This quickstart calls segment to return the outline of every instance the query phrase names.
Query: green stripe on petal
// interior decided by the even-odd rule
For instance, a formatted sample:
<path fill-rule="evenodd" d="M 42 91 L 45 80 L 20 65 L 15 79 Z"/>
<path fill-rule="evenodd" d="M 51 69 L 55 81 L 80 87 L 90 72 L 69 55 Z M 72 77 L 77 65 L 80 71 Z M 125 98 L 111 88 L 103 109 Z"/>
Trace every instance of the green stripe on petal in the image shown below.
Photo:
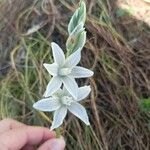
<path fill-rule="evenodd" d="M 65 77 L 63 77 L 62 80 L 65 87 L 68 91 L 74 98 L 75 99 L 77 99 L 78 86 L 74 78 L 67 76 Z"/>
<path fill-rule="evenodd" d="M 52 130 L 59 127 L 63 122 L 63 121 L 66 116 L 67 112 L 67 108 L 66 107 L 62 107 L 60 108 L 54 112 L 54 115 L 52 125 L 50 129 L 51 130 Z"/>
<path fill-rule="evenodd" d="M 71 75 L 75 78 L 84 78 L 93 76 L 94 72 L 93 74 L 93 71 L 90 70 L 83 67 L 77 66 L 75 66 L 72 70 Z"/>
<path fill-rule="evenodd" d="M 90 86 L 84 86 L 79 88 L 78 89 L 78 97 L 76 101 L 79 101 L 87 97 L 89 94 L 91 90 Z"/>
<path fill-rule="evenodd" d="M 76 66 L 79 62 L 81 58 L 81 49 L 78 49 L 78 50 L 69 56 L 66 60 L 64 66 L 64 67 L 68 68 L 66 67 L 71 68 L 72 68 Z"/>
<path fill-rule="evenodd" d="M 40 100 L 35 103 L 34 103 L 33 107 L 38 110 L 48 112 L 58 110 L 56 109 L 60 108 L 61 105 L 58 99 L 56 98 L 44 98 L 46 99 L 42 99 Z"/>
<path fill-rule="evenodd" d="M 50 74 L 54 76 L 56 76 L 58 73 L 58 65 L 56 63 L 50 64 L 48 64 L 44 63 L 43 65 L 49 73 Z"/>
<path fill-rule="evenodd" d="M 60 45 L 58 45 L 54 42 L 52 42 L 51 45 L 54 59 L 54 62 L 61 66 L 61 64 L 62 66 L 65 60 L 65 56 L 63 50 L 58 46 Z"/>
<path fill-rule="evenodd" d="M 80 104 L 79 103 L 73 102 L 71 106 L 68 107 L 68 110 L 72 113 L 77 117 L 83 121 L 86 125 L 90 125 L 88 116 L 86 111 L 84 107 Z"/>
<path fill-rule="evenodd" d="M 50 95 L 52 94 L 58 90 L 62 84 L 62 83 L 61 79 L 57 76 L 55 78 L 54 76 L 48 84 L 45 92 L 43 96 L 46 97 L 52 96 Z"/>

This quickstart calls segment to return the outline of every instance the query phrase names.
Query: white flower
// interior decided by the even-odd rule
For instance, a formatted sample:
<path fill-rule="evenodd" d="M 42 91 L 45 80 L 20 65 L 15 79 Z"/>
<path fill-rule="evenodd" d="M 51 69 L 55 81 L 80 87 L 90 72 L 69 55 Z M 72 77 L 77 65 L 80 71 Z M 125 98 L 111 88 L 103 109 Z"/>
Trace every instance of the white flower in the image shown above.
<path fill-rule="evenodd" d="M 62 84 L 63 83 L 65 87 L 74 98 L 77 98 L 77 94 L 78 86 L 75 80 L 75 78 L 82 78 L 89 77 L 93 75 L 93 71 L 87 69 L 79 66 L 76 66 L 79 62 L 81 58 L 81 49 L 78 50 L 65 59 L 65 56 L 63 51 L 62 50 L 56 43 L 52 42 L 51 44 L 54 61 L 54 63 L 52 64 L 47 64 L 45 63 L 43 64 L 44 66 L 47 70 L 53 77 L 49 83 L 48 84 L 46 90 L 44 94 L 45 97 L 48 97 L 60 88 Z"/>
<path fill-rule="evenodd" d="M 52 97 L 42 99 L 37 102 L 33 105 L 34 108 L 40 110 L 40 111 L 44 111 L 48 112 L 55 111 L 54 114 L 53 120 L 51 128 L 51 130 L 58 127 L 62 124 L 65 117 L 67 113 L 67 109 L 68 110 L 72 113 L 77 117 L 83 121 L 86 125 L 90 125 L 86 110 L 85 109 L 82 105 L 78 103 L 80 101 L 89 95 L 89 94 L 91 90 L 90 86 L 84 86 L 79 88 L 78 89 L 78 95 L 77 99 L 74 99 L 71 95 L 65 88 L 61 89 L 60 89 L 51 96 Z"/>

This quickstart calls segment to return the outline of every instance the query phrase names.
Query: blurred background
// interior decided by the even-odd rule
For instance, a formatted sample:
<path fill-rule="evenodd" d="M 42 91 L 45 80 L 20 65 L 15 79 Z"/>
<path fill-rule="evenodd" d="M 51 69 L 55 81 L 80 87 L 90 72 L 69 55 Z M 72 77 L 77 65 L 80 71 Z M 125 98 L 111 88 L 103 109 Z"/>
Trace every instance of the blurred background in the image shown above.
<path fill-rule="evenodd" d="M 87 41 L 82 53 L 81 65 L 94 71 L 94 75 L 91 79 L 78 80 L 79 85 L 90 84 L 92 88 L 90 96 L 85 100 L 81 102 L 86 108 L 90 118 L 91 126 L 88 127 L 78 119 L 71 114 L 68 115 L 63 124 L 61 131 L 67 142 L 67 150 L 150 150 L 150 33 L 150 0 L 86 0 L 87 12 L 87 17 L 85 25 L 87 33 Z M 53 63 L 50 44 L 53 41 L 59 44 L 65 50 L 65 44 L 68 36 L 67 27 L 70 19 L 75 10 L 78 6 L 80 0 L 60 0 L 56 1 L 52 0 L 0 0 L 0 119 L 8 117 L 13 118 L 30 125 L 36 125 L 48 127 L 51 125 L 52 117 L 52 113 L 44 113 L 36 111 L 32 107 L 33 103 L 41 98 L 45 90 L 47 84 L 50 78 L 47 72 L 43 67 L 43 63 Z"/>

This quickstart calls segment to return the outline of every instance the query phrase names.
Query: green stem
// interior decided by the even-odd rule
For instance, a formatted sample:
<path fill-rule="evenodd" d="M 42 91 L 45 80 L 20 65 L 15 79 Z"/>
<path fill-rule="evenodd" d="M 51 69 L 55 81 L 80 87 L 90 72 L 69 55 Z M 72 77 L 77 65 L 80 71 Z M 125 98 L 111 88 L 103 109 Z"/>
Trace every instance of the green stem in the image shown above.
<path fill-rule="evenodd" d="M 60 128 L 57 128 L 56 131 L 56 137 L 59 138 L 60 138 L 61 134 L 61 132 Z"/>

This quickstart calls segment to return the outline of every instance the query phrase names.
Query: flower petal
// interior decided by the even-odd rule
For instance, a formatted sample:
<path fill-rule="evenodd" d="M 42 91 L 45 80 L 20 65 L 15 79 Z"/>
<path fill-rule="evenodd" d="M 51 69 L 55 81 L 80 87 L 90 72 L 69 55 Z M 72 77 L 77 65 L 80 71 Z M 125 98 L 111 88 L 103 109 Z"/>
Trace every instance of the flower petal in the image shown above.
<path fill-rule="evenodd" d="M 46 69 L 49 73 L 50 74 L 54 76 L 56 76 L 58 72 L 58 65 L 55 63 L 51 64 L 47 64 L 45 63 L 43 64 Z"/>
<path fill-rule="evenodd" d="M 90 70 L 83 67 L 77 66 L 75 66 L 72 70 L 71 75 L 75 78 L 84 78 L 93 76 L 93 71 Z"/>
<path fill-rule="evenodd" d="M 90 125 L 89 120 L 87 113 L 85 109 L 81 104 L 74 102 L 73 102 L 71 106 L 68 107 L 69 111 L 75 115 L 77 117 L 83 121 L 86 125 Z"/>
<path fill-rule="evenodd" d="M 52 96 L 50 95 L 57 91 L 60 87 L 62 83 L 61 79 L 57 76 L 55 78 L 54 76 L 48 84 L 45 92 L 43 96 L 46 97 Z"/>
<path fill-rule="evenodd" d="M 77 99 L 78 86 L 74 78 L 67 76 L 63 77 L 62 76 L 62 80 L 65 87 L 72 96 L 76 99 Z"/>
<path fill-rule="evenodd" d="M 63 87 L 63 95 L 66 96 L 72 96 L 65 87 L 64 85 Z"/>
<path fill-rule="evenodd" d="M 76 51 L 67 58 L 65 62 L 64 67 L 72 68 L 76 66 L 79 62 L 81 58 L 81 49 L 79 49 Z"/>
<path fill-rule="evenodd" d="M 78 96 L 77 101 L 79 101 L 87 97 L 89 94 L 91 90 L 90 86 L 84 86 L 79 88 L 78 89 Z"/>
<path fill-rule="evenodd" d="M 63 122 L 63 121 L 66 116 L 67 112 L 67 108 L 66 107 L 62 107 L 60 108 L 54 112 L 54 115 L 52 125 L 50 129 L 51 130 L 52 130 L 59 127 Z"/>
<path fill-rule="evenodd" d="M 58 47 L 60 46 L 55 43 L 53 41 L 51 44 L 54 60 L 54 62 L 61 66 L 62 65 L 63 65 L 65 61 L 65 57 L 64 53 L 60 47 Z"/>
<path fill-rule="evenodd" d="M 58 99 L 54 98 L 50 97 L 52 98 L 45 98 L 40 100 L 33 104 L 33 107 L 38 110 L 43 111 L 48 111 L 48 112 L 56 110 L 59 108 L 60 108 L 61 105 Z"/>

